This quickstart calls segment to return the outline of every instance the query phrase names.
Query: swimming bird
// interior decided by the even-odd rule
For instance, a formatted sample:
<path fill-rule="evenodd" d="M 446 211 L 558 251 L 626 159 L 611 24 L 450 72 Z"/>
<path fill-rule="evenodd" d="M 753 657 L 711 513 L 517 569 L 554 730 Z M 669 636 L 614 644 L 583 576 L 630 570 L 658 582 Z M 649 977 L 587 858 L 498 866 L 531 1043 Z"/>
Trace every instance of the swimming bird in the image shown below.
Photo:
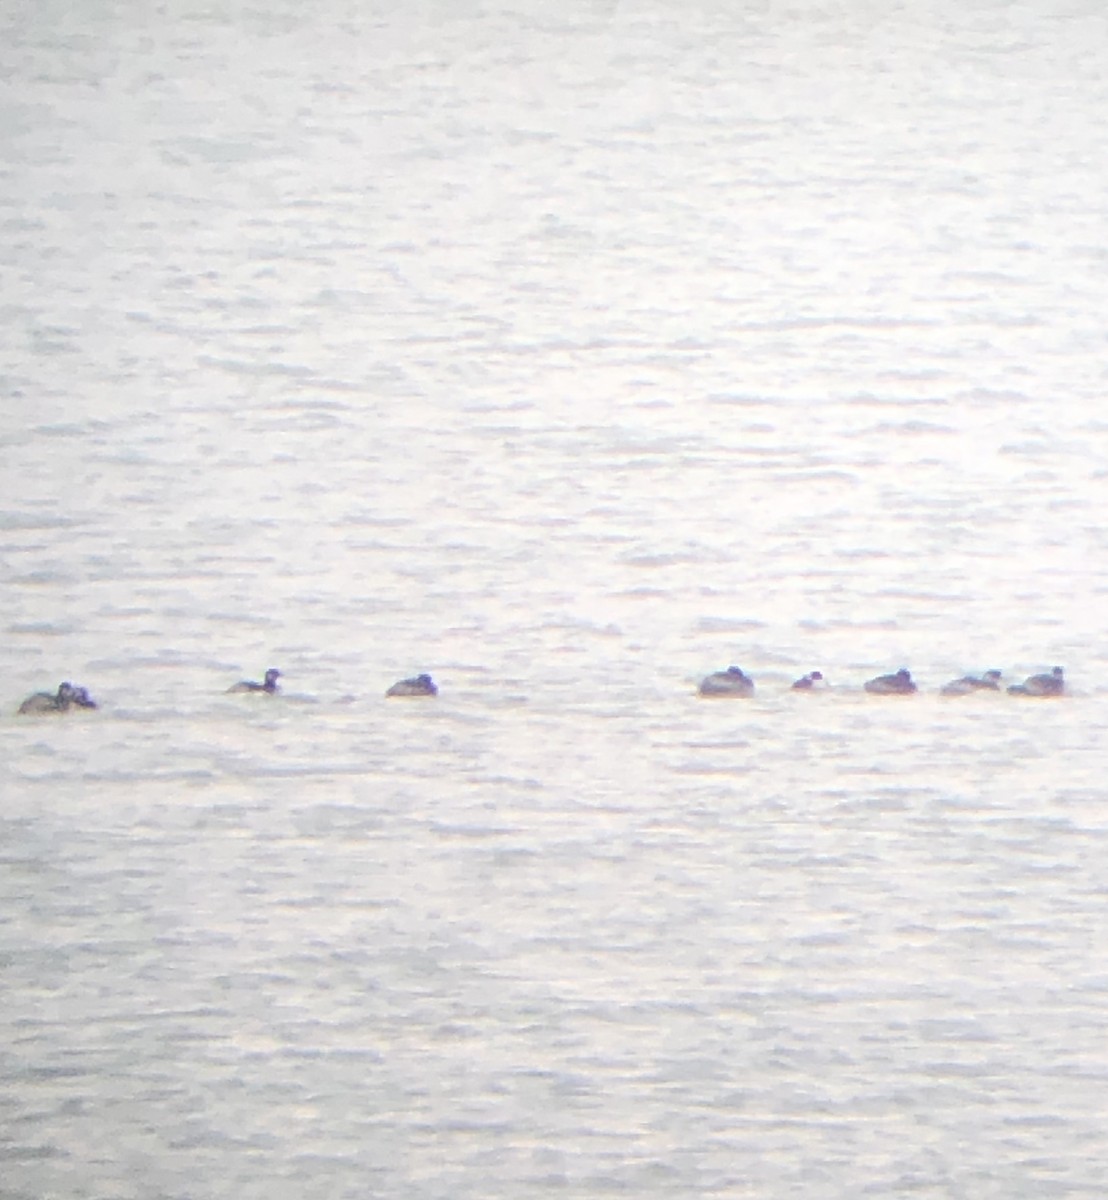
<path fill-rule="evenodd" d="M 870 693 L 883 695 L 902 694 L 911 694 L 917 692 L 917 685 L 912 681 L 909 670 L 901 668 L 894 674 L 888 674 L 871 679 L 864 684 L 865 690 Z"/>
<path fill-rule="evenodd" d="M 431 676 L 425 673 L 417 676 L 399 681 L 391 686 L 385 693 L 386 697 L 411 696 L 434 696 L 438 694 L 438 689 Z"/>
<path fill-rule="evenodd" d="M 985 672 L 980 677 L 966 675 L 943 686 L 940 694 L 952 696 L 966 695 L 976 691 L 988 690 L 999 691 L 999 682 L 1002 673 L 998 670 L 992 669 Z"/>
<path fill-rule="evenodd" d="M 1013 685 L 1008 688 L 1009 694 L 1025 695 L 1041 697 L 1059 696 L 1063 694 L 1065 689 L 1063 667 L 1055 666 L 1049 674 L 1045 673 L 1028 677 L 1022 684 Z"/>
<path fill-rule="evenodd" d="M 261 693 L 274 694 L 280 691 L 276 680 L 281 676 L 281 672 L 275 668 L 271 668 L 266 671 L 263 684 L 255 681 L 241 681 L 227 689 L 227 694 L 242 693 Z"/>
<path fill-rule="evenodd" d="M 815 689 L 817 684 L 822 682 L 824 677 L 820 671 L 816 670 L 811 672 L 796 680 L 791 686 L 791 690 L 800 690 L 805 691 Z"/>
<path fill-rule="evenodd" d="M 86 688 L 62 682 L 55 695 L 44 692 L 36 693 L 26 699 L 18 709 L 18 714 L 59 713 L 66 712 L 72 706 L 91 709 L 97 708 L 97 704 L 92 700 Z"/>
<path fill-rule="evenodd" d="M 701 696 L 712 697 L 748 697 L 754 694 L 754 681 L 737 666 L 729 666 L 726 671 L 715 672 L 706 677 L 699 685 L 698 692 Z"/>

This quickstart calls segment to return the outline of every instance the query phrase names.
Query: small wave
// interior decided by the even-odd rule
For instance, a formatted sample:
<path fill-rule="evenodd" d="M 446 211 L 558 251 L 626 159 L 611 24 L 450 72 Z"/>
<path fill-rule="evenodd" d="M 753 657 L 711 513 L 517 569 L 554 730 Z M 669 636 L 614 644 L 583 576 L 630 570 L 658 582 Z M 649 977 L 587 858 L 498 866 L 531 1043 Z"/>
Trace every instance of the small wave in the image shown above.
<path fill-rule="evenodd" d="M 67 516 L 13 511 L 0 512 L 0 531 L 11 532 L 66 529 L 77 528 L 87 525 L 87 521 Z"/>

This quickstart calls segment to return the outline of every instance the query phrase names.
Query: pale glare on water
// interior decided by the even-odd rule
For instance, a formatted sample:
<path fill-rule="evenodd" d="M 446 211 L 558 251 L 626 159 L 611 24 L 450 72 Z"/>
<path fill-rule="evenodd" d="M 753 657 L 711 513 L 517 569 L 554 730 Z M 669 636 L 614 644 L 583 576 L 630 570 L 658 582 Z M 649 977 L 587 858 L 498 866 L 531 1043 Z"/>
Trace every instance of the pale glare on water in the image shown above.
<path fill-rule="evenodd" d="M 5 1200 L 518 1200 L 523 1197 L 1102 1198 L 1108 1191 L 1108 968 L 1105 787 L 1108 440 L 1108 18 L 1083 0 L 786 3 L 538 2 L 92 4 L 10 4 L 0 18 L 0 570 L 0 967 L 0 1196 Z M 998 667 L 1008 683 L 1060 664 L 1071 693 L 1060 701 L 938 696 L 947 679 Z M 15 716 L 22 697 L 66 679 L 90 688 L 100 711 L 52 719 Z M 697 680 L 736 662 L 758 681 L 751 701 L 699 701 Z M 921 684 L 913 699 L 867 697 L 862 681 L 906 665 Z M 389 683 L 425 670 L 441 685 L 436 701 L 385 701 Z M 271 665 L 283 670 L 283 698 L 223 695 Z M 818 667 L 832 686 L 821 696 L 789 692 L 791 680 Z"/>

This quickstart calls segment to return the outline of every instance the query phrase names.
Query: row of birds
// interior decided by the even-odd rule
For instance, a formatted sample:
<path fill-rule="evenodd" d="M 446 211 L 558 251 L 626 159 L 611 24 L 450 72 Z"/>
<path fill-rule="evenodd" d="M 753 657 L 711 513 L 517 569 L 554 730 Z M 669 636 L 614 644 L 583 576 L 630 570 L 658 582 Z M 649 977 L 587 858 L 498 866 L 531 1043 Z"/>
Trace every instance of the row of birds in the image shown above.
<path fill-rule="evenodd" d="M 753 679 L 737 666 L 730 666 L 726 670 L 712 673 L 701 682 L 698 689 L 699 695 L 707 697 L 747 697 L 754 694 L 755 687 Z M 1016 695 L 1047 697 L 1064 695 L 1065 687 L 1063 668 L 1055 666 L 1050 672 L 1030 676 L 1020 683 L 1007 686 L 1007 692 Z M 979 676 L 965 675 L 944 685 L 940 690 L 943 695 L 960 696 L 983 691 L 1000 691 L 1001 670 L 990 669 Z M 910 695 L 920 690 L 905 667 L 895 672 L 875 677 L 865 682 L 863 686 L 866 692 L 879 695 Z M 815 690 L 825 683 L 822 673 L 816 669 L 791 684 L 791 690 L 804 691 Z"/>
<path fill-rule="evenodd" d="M 72 708 L 93 709 L 98 707 L 85 687 L 62 682 L 56 693 L 38 692 L 27 698 L 18 709 L 19 714 L 64 713 Z M 714 672 L 701 681 L 697 692 L 704 697 L 749 697 L 755 693 L 755 681 L 738 666 L 729 666 L 726 670 Z M 1037 674 L 1007 688 L 1010 694 L 1039 697 L 1061 696 L 1065 691 L 1064 674 L 1062 667 L 1054 667 L 1049 673 Z M 916 693 L 919 689 L 906 668 L 865 681 L 864 691 L 878 695 L 906 695 Z M 958 696 L 984 691 L 999 691 L 1002 672 L 994 669 L 986 671 L 980 676 L 966 675 L 945 685 L 941 690 L 943 695 Z M 397 681 L 385 692 L 386 697 L 433 696 L 438 695 L 438 687 L 428 673 Z M 281 673 L 276 667 L 266 670 L 263 682 L 241 681 L 227 689 L 228 694 L 257 693 L 273 695 L 278 692 Z M 791 684 L 791 690 L 803 691 L 817 690 L 826 683 L 820 670 L 813 670 Z"/>
<path fill-rule="evenodd" d="M 42 692 L 35 693 L 22 702 L 18 710 L 22 715 L 37 714 L 63 713 L 75 708 L 82 709 L 95 709 L 99 706 L 91 697 L 86 687 L 74 685 L 68 681 L 61 683 L 56 693 Z M 399 681 L 387 690 L 386 696 L 436 696 L 439 690 L 429 674 L 420 675 Z M 282 674 L 278 668 L 268 668 L 262 682 L 246 680 L 238 682 L 227 689 L 227 694 L 277 694 L 280 689 L 277 681 Z"/>

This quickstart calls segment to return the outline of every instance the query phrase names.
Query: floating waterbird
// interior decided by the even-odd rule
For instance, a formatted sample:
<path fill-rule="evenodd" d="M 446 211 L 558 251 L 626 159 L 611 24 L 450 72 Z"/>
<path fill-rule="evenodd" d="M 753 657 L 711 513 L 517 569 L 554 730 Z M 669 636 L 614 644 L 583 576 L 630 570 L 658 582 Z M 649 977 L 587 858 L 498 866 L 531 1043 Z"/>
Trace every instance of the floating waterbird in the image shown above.
<path fill-rule="evenodd" d="M 706 677 L 699 685 L 698 691 L 701 696 L 712 697 L 748 697 L 754 694 L 754 681 L 737 666 L 729 666 L 726 671 L 718 671 Z"/>
<path fill-rule="evenodd" d="M 425 673 L 414 677 L 402 680 L 392 685 L 386 692 L 386 697 L 413 696 L 434 696 L 438 694 L 438 689 L 431 676 Z"/>
<path fill-rule="evenodd" d="M 227 694 L 242 693 L 260 693 L 275 694 L 279 690 L 277 680 L 282 674 L 277 668 L 271 668 L 266 671 L 263 684 L 255 681 L 241 681 L 227 689 Z"/>
<path fill-rule="evenodd" d="M 960 696 L 983 690 L 999 691 L 999 682 L 1002 672 L 994 669 L 986 671 L 980 676 L 966 675 L 943 686 L 941 694 L 951 696 Z"/>
<path fill-rule="evenodd" d="M 36 693 L 26 699 L 18 709 L 19 714 L 58 713 L 66 712 L 73 706 L 94 710 L 98 706 L 91 698 L 86 688 L 63 681 L 60 685 L 56 694 L 52 694 L 44 692 Z"/>
<path fill-rule="evenodd" d="M 917 691 L 917 685 L 912 681 L 910 673 L 907 669 L 901 668 L 897 672 L 873 678 L 865 683 L 864 687 L 867 692 L 880 695 L 911 694 Z"/>
<path fill-rule="evenodd" d="M 1037 674 L 1029 677 L 1021 684 L 1013 685 L 1007 689 L 1010 694 L 1044 697 L 1059 696 L 1063 694 L 1065 689 L 1063 667 L 1055 666 L 1050 673 Z"/>

